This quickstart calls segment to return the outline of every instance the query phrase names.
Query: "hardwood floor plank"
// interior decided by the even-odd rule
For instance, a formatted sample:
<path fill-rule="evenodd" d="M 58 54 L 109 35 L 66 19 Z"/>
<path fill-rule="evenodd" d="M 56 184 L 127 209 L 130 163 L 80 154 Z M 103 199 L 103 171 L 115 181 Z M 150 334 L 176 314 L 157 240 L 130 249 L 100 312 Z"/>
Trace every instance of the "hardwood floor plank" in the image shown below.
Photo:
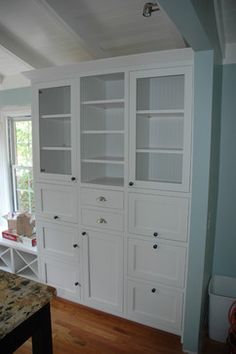
<path fill-rule="evenodd" d="M 76 304 L 65 300 L 55 298 L 52 303 L 51 309 L 52 319 L 53 341 L 54 354 L 135 354 L 183 354 L 182 347 L 178 336 L 161 331 L 130 321 Z M 202 354 L 224 354 L 226 351 L 220 351 L 224 348 L 208 341 Z M 14 353 L 16 354 L 31 354 L 31 341 L 29 340 Z"/>

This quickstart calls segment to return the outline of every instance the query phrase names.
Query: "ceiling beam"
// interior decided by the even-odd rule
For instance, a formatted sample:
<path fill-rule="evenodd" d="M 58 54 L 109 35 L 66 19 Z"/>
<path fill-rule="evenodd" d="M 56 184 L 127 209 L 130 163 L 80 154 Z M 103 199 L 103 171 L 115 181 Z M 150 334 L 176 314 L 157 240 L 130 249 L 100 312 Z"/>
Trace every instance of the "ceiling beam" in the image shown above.
<path fill-rule="evenodd" d="M 207 50 L 214 49 L 217 56 L 222 58 L 221 47 L 219 41 L 216 22 L 214 4 L 213 0 L 178 0 L 178 2 L 171 0 L 158 0 L 160 5 L 175 24 L 184 38 L 193 49 L 195 51 Z"/>
<path fill-rule="evenodd" d="M 8 32 L 4 27 L 0 25 L 0 44 L 4 47 L 10 52 L 34 68 L 37 69 L 45 67 L 48 67 L 53 65 L 54 64 L 37 52 L 35 51 L 31 48 L 24 42 L 18 38 L 17 38 Z"/>
<path fill-rule="evenodd" d="M 80 25 L 79 21 L 75 23 L 70 24 L 70 20 L 67 16 L 64 10 L 59 2 L 55 6 L 54 2 L 45 0 L 33 0 L 38 3 L 46 9 L 47 12 L 48 10 L 55 20 L 66 28 L 78 41 L 78 45 L 82 47 L 86 51 L 87 51 L 91 58 L 102 58 L 105 56 L 103 50 L 99 46 L 97 41 L 92 39 L 88 36 L 87 32 L 82 25 Z"/>

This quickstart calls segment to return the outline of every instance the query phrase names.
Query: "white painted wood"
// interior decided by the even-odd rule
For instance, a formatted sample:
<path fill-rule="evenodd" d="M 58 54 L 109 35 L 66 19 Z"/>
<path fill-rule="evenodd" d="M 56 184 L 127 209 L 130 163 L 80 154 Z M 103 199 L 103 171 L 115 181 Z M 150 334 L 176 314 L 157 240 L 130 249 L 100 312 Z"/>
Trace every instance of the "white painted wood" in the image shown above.
<path fill-rule="evenodd" d="M 32 112 L 38 109 L 38 89 L 60 88 L 69 85 L 72 93 L 71 102 L 61 110 L 61 102 L 51 109 L 52 97 L 43 106 L 40 118 L 37 112 L 33 114 L 37 118 L 34 127 L 37 166 L 39 160 L 39 152 L 47 154 L 46 162 L 55 173 L 36 173 L 36 211 L 39 227 L 40 273 L 43 280 L 56 287 L 60 296 L 161 329 L 180 334 L 182 326 L 182 310 L 185 287 L 186 259 L 188 235 L 191 134 L 191 100 L 192 84 L 191 55 L 188 49 L 185 62 L 182 52 L 160 53 L 97 61 L 58 69 L 40 70 L 39 74 L 31 74 L 35 84 L 36 99 Z M 61 160 L 70 161 L 70 152 L 75 157 L 71 159 L 71 166 L 65 166 L 64 172 L 70 168 L 79 171 L 77 184 L 72 185 L 70 179 L 72 175 L 58 173 L 63 164 Z M 39 140 L 38 125 L 39 120 L 45 129 Z M 82 237 L 79 249 L 70 246 Z M 76 223 L 85 236 L 78 235 Z M 74 118 L 78 124 L 71 131 Z M 128 186 L 129 181 L 135 182 L 133 186 Z M 80 295 L 80 284 L 83 290 Z M 51 136 L 52 131 L 57 134 Z"/>
<path fill-rule="evenodd" d="M 139 234 L 155 238 L 152 234 L 158 233 L 157 238 L 178 241 L 187 241 L 188 221 L 188 214 L 189 202 L 188 198 L 183 198 L 155 195 L 148 195 L 136 193 L 129 193 L 129 232 L 136 234 Z"/>
<path fill-rule="evenodd" d="M 84 275 L 85 279 L 84 288 L 84 298 L 85 304 L 108 312 L 117 313 L 122 313 L 123 307 L 123 240 L 121 236 L 98 232 L 96 231 L 86 230 L 86 234 L 83 238 L 83 254 L 85 271 Z"/>
<path fill-rule="evenodd" d="M 128 275 L 136 278 L 158 282 L 167 285 L 183 288 L 185 284 L 186 248 L 184 247 L 174 246 L 170 243 L 154 239 L 151 241 L 137 239 L 133 237 L 128 239 Z"/>
<path fill-rule="evenodd" d="M 77 223 L 77 211 L 78 209 L 77 204 L 77 200 L 76 191 L 75 187 L 63 185 L 50 184 L 46 183 L 35 183 L 36 205 L 36 212 L 39 217 L 44 217 L 54 221 L 61 221 L 72 222 Z"/>
<path fill-rule="evenodd" d="M 79 301 L 80 299 L 81 288 L 80 279 L 79 268 L 73 264 L 67 263 L 55 258 L 49 257 L 41 257 L 41 268 L 42 280 L 46 283 L 56 288 L 57 292 L 57 296 L 70 300 Z"/>
<path fill-rule="evenodd" d="M 37 180 L 52 180 L 71 181 L 71 177 L 78 177 L 76 161 L 76 102 L 78 93 L 76 89 L 76 85 L 75 80 L 64 80 L 55 82 L 48 82 L 44 84 L 38 84 L 33 87 L 33 132 L 34 168 Z"/>
<path fill-rule="evenodd" d="M 101 209 L 94 209 L 84 208 L 84 206 L 81 210 L 81 224 L 84 226 L 96 227 L 99 230 L 106 230 L 123 231 L 124 227 L 123 213 L 105 211 Z"/>
<path fill-rule="evenodd" d="M 69 224 L 70 225 L 59 225 L 41 220 L 37 222 L 37 238 L 41 256 L 56 257 L 64 261 L 76 264 L 76 262 L 80 264 L 80 247 L 81 247 L 79 239 L 77 227 L 73 227 Z"/>
<path fill-rule="evenodd" d="M 38 262 L 37 247 L 28 247 L 24 245 L 19 242 L 12 241 L 5 239 L 1 239 L 0 244 L 0 269 L 8 272 L 15 273 L 34 280 L 38 280 Z"/>
<path fill-rule="evenodd" d="M 0 245 L 0 269 L 5 271 L 14 272 L 13 256 L 11 248 L 8 246 L 6 246 Z"/>
<path fill-rule="evenodd" d="M 14 273 L 35 280 L 39 279 L 38 278 L 38 259 L 37 255 L 30 253 L 22 251 L 23 250 L 12 249 L 13 253 Z"/>
<path fill-rule="evenodd" d="M 87 75 L 91 75 L 91 71 L 95 72 L 98 74 L 104 73 L 119 72 L 128 68 L 135 70 L 165 67 L 173 66 L 173 62 L 175 66 L 193 65 L 194 53 L 191 48 L 184 48 L 186 49 L 167 50 L 123 56 L 115 58 L 109 58 L 90 61 L 86 61 L 75 64 L 61 66 L 59 71 L 57 67 L 51 67 L 24 72 L 25 76 L 30 79 L 32 83 L 42 82 L 46 82 L 51 80 L 55 80 L 55 76 L 58 80 L 68 78 L 72 79 Z"/>
<path fill-rule="evenodd" d="M 145 282 L 128 280 L 128 314 L 129 318 L 141 323 L 176 334 L 180 334 L 182 325 L 182 316 L 183 294 L 180 290 L 164 286 L 154 282 Z"/>
<path fill-rule="evenodd" d="M 95 189 L 87 188 L 81 188 L 80 191 L 80 200 L 82 205 L 97 206 L 106 208 L 119 209 L 123 209 L 124 207 L 124 194 L 123 192 L 108 190 Z"/>
<path fill-rule="evenodd" d="M 119 134 L 107 133 L 109 131 L 116 131 L 124 128 L 124 107 L 125 103 L 124 96 L 124 73 L 112 73 L 112 74 L 89 76 L 81 78 L 81 161 L 82 163 L 81 168 L 82 182 L 88 183 L 92 180 L 97 179 L 114 177 L 121 178 L 124 174 L 123 166 L 116 167 L 119 165 L 124 165 L 124 134 Z M 99 131 L 100 134 L 83 134 L 84 130 L 87 132 L 91 131 L 94 132 Z M 102 130 L 106 133 L 101 134 Z"/>
<path fill-rule="evenodd" d="M 189 191 L 190 155 L 191 125 L 191 67 L 171 68 L 131 72 L 130 77 L 130 164 L 129 179 L 133 183 L 132 188 L 145 188 L 160 189 L 176 191 Z M 153 149 L 157 149 L 154 153 Z"/>

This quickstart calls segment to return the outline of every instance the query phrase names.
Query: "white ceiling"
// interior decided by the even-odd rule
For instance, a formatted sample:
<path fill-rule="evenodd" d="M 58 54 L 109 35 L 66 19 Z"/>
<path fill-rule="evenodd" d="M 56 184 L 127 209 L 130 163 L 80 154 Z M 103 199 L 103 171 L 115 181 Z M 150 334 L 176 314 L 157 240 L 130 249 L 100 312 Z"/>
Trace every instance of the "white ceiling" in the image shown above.
<path fill-rule="evenodd" d="M 150 18 L 143 18 L 142 11 L 145 0 L 18 0 L 0 0 L 0 89 L 8 89 L 8 82 L 12 83 L 12 78 L 20 72 L 33 68 L 39 68 L 73 63 L 85 60 L 151 51 L 185 47 L 186 44 L 175 26 L 162 9 L 158 12 L 154 12 Z M 219 0 L 222 22 L 221 29 L 223 41 L 229 43 L 236 42 L 236 0 Z M 22 79 L 20 85 L 27 85 L 26 79 Z M 19 62 L 16 57 L 20 58 Z"/>

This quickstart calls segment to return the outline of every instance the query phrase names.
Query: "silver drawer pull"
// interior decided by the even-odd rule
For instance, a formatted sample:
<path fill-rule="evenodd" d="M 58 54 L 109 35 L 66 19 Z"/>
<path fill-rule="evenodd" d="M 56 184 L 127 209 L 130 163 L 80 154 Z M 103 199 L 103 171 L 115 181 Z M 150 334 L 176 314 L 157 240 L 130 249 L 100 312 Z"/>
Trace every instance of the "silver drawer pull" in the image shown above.
<path fill-rule="evenodd" d="M 95 199 L 99 202 L 106 202 L 106 198 L 103 196 L 99 196 L 99 197 Z"/>
<path fill-rule="evenodd" d="M 98 224 L 105 224 L 108 222 L 103 218 L 98 218 L 97 221 Z"/>

